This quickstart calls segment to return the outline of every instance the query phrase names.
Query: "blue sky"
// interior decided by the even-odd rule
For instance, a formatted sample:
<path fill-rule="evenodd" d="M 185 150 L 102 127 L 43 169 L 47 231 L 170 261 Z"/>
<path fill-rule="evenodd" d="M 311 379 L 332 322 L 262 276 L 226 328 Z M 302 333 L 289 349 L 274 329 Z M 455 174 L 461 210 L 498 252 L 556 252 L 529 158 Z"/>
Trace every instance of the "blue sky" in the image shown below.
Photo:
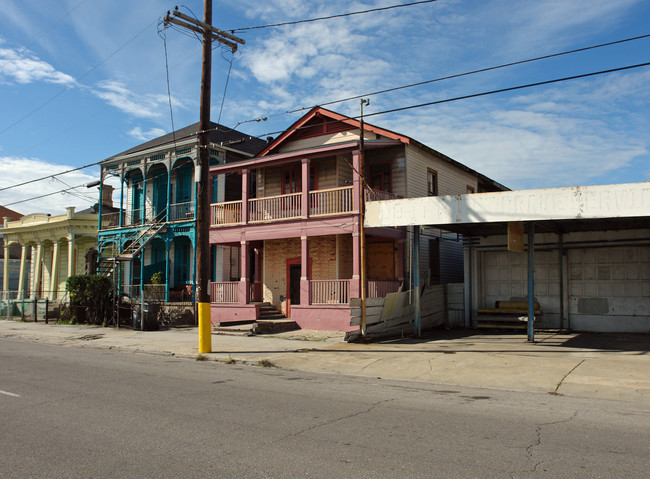
<path fill-rule="evenodd" d="M 312 23 L 237 32 L 247 43 L 235 54 L 220 123 L 239 129 L 255 136 L 284 130 L 302 114 L 284 112 L 355 95 L 650 33 L 650 2 L 646 0 L 441 0 L 433 3 Z M 158 0 L 125 1 L 121 0 L 5 0 L 0 18 L 0 187 L 96 162 L 171 130 L 164 48 L 157 22 L 175 3 Z M 650 177 L 649 66 L 631 70 L 545 86 L 375 116 L 367 121 L 408 135 L 514 189 L 647 181 Z M 627 43 L 370 97 L 369 113 L 551 79 L 650 62 L 650 38 Z M 213 25 L 225 30 L 336 14 L 395 4 L 400 0 L 362 1 L 240 0 L 236 2 L 214 0 Z M 197 39 L 167 28 L 166 36 L 175 127 L 179 128 L 198 121 L 201 47 Z M 50 192 L 98 179 L 98 168 L 91 168 L 58 178 L 0 192 L 2 205 Z M 65 193 L 9 207 L 25 214 L 32 212 L 64 213 L 64 206 L 85 207 L 97 201 L 97 189 L 81 189 L 76 196 Z M 216 47 L 213 57 L 212 121 L 218 120 L 231 54 Z M 343 114 L 358 115 L 359 100 L 327 106 Z M 202 17 L 202 0 L 186 0 L 180 11 Z M 245 122 L 260 117 L 270 118 L 263 122 Z"/>

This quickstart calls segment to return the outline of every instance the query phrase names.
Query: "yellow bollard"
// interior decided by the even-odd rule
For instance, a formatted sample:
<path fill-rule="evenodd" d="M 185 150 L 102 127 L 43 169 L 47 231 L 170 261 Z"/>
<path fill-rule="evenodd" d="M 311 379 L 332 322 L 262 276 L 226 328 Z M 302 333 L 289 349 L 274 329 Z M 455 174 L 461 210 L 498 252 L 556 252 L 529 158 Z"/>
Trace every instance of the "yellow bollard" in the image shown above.
<path fill-rule="evenodd" d="M 198 317 L 199 339 L 199 353 L 212 353 L 211 330 L 211 317 L 210 302 L 200 302 L 198 305 Z"/>

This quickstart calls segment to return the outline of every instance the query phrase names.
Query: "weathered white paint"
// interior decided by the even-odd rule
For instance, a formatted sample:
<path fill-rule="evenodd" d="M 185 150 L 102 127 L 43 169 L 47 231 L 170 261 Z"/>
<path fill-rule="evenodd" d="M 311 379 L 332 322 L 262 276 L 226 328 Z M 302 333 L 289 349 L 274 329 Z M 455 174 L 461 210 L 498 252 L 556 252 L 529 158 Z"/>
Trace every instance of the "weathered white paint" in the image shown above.
<path fill-rule="evenodd" d="M 423 225 L 434 225 L 521 221 L 533 221 L 575 219 L 591 219 L 646 216 L 650 215 L 650 182 L 639 183 L 530 190 L 434 197 L 408 198 L 404 199 L 367 203 L 366 208 L 365 223 L 367 227 Z"/>

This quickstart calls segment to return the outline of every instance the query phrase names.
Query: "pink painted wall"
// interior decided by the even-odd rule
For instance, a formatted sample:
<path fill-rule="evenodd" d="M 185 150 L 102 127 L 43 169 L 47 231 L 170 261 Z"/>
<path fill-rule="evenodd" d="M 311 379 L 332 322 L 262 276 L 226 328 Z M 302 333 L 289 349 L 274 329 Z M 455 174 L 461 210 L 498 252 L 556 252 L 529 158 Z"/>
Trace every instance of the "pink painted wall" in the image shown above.
<path fill-rule="evenodd" d="M 309 306 L 295 305 L 291 307 L 291 319 L 295 321 L 301 329 L 329 330 L 330 331 L 355 331 L 360 328 L 357 326 L 350 326 L 350 307 L 346 306 L 321 306 L 311 305 Z"/>
<path fill-rule="evenodd" d="M 221 323 L 244 321 L 255 321 L 259 315 L 257 305 L 236 305 L 232 304 L 224 305 L 213 303 L 211 305 L 211 320 L 212 326 L 217 326 Z"/>

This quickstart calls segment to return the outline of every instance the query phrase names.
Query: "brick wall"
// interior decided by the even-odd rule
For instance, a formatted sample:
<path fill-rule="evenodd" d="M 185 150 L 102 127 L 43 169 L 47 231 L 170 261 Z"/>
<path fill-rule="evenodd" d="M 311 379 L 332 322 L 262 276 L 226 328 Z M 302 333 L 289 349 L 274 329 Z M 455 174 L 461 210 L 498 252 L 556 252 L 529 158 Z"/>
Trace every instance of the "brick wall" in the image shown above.
<path fill-rule="evenodd" d="M 287 290 L 287 271 L 286 263 L 288 259 L 301 257 L 301 242 L 299 238 L 291 238 L 279 240 L 268 240 L 264 242 L 264 265 L 265 271 L 263 289 L 263 300 L 285 311 L 285 298 Z M 337 279 L 337 261 L 336 250 L 337 236 L 310 237 L 309 255 L 312 263 L 312 279 Z M 339 248 L 340 252 L 338 260 L 340 278 L 351 278 L 352 268 L 352 252 L 351 235 L 338 235 Z"/>

